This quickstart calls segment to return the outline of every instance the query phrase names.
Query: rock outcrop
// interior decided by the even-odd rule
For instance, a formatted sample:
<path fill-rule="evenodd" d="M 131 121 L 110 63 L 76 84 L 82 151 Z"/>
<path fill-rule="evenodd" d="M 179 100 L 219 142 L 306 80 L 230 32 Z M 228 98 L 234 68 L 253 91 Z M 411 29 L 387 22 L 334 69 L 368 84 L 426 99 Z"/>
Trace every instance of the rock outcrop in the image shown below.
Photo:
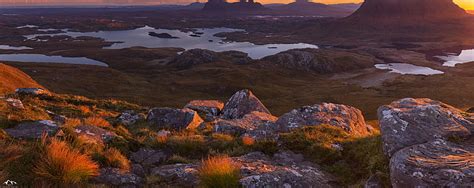
<path fill-rule="evenodd" d="M 221 119 L 216 120 L 213 131 L 227 134 L 236 135 L 241 135 L 245 133 L 249 133 L 258 129 L 264 129 L 268 126 L 273 126 L 273 124 L 278 118 L 270 114 L 265 113 L 256 111 L 250 113 L 239 119 L 233 119 L 229 120 Z"/>
<path fill-rule="evenodd" d="M 359 109 L 349 106 L 337 104 L 327 103 L 320 104 L 322 105 L 305 106 L 301 108 L 292 110 L 292 111 L 283 115 L 278 119 L 276 123 L 279 131 L 286 132 L 293 130 L 293 129 L 305 126 L 316 126 L 324 124 L 330 125 L 342 128 L 349 133 L 353 135 L 359 136 L 363 136 L 369 134 L 372 128 L 368 125 L 366 123 L 361 111 Z"/>
<path fill-rule="evenodd" d="M 170 157 L 169 154 L 161 150 L 156 150 L 144 148 L 141 148 L 139 151 L 135 152 L 130 155 L 130 159 L 133 163 L 140 164 L 143 168 L 147 169 L 158 166 L 163 163 Z"/>
<path fill-rule="evenodd" d="M 14 109 L 21 110 L 25 108 L 21 100 L 12 98 L 8 98 L 4 101 L 6 101 L 8 105 L 12 107 Z"/>
<path fill-rule="evenodd" d="M 30 95 L 34 96 L 41 95 L 47 95 L 50 93 L 46 90 L 41 88 L 18 88 L 14 91 L 18 94 L 21 95 Z"/>
<path fill-rule="evenodd" d="M 410 187 L 469 187 L 473 185 L 474 179 L 474 138 L 471 134 L 474 128 L 474 124 L 465 118 L 472 116 L 470 114 L 443 103 L 429 99 L 419 99 L 407 98 L 396 101 L 389 105 L 380 107 L 378 112 L 382 136 L 382 140 L 385 154 L 390 158 L 390 173 L 392 186 L 395 188 Z"/>
<path fill-rule="evenodd" d="M 351 71 L 373 67 L 376 62 L 372 57 L 370 57 L 354 53 L 341 50 L 333 50 L 329 51 L 324 49 L 295 49 L 282 52 L 272 56 L 268 56 L 262 59 L 264 62 L 282 67 L 293 70 L 313 72 L 324 74 L 343 72 L 347 71 Z"/>
<path fill-rule="evenodd" d="M 227 119 L 239 119 L 250 113 L 254 111 L 261 112 L 269 114 L 271 114 L 270 112 L 262 103 L 251 91 L 246 89 L 247 90 L 242 90 L 237 92 L 228 100 L 223 109 L 221 114 L 222 118 Z"/>
<path fill-rule="evenodd" d="M 184 109 L 162 108 L 154 108 L 149 111 L 147 118 L 148 123 L 161 129 L 169 129 L 176 130 L 189 129 L 193 129 L 199 126 L 203 121 L 196 111 L 189 109 Z"/>
<path fill-rule="evenodd" d="M 5 129 L 5 132 L 13 138 L 22 139 L 37 139 L 41 138 L 43 134 L 45 134 L 51 136 L 55 134 L 59 129 L 58 125 L 52 121 L 46 120 L 42 120 L 44 121 L 30 122 L 22 123 L 13 128 L 7 129 Z"/>
<path fill-rule="evenodd" d="M 426 143 L 412 146 L 399 150 L 391 159 L 390 163 L 391 181 L 394 188 L 413 187 L 472 187 L 474 183 L 474 140 L 468 141 L 467 143 L 459 144 L 452 143 L 441 139 L 437 139 Z"/>
<path fill-rule="evenodd" d="M 381 129 L 384 151 L 389 157 L 397 151 L 403 148 L 428 142 L 438 138 L 461 137 L 468 137 L 474 129 L 474 124 L 469 121 L 464 117 L 466 113 L 460 110 L 446 104 L 428 99 L 419 99 L 407 98 L 396 101 L 389 105 L 380 107 L 378 113 Z"/>
<path fill-rule="evenodd" d="M 197 112 L 200 116 L 205 118 L 206 121 L 213 121 L 220 113 L 224 106 L 224 103 L 220 101 L 214 100 L 193 100 L 184 106 L 184 108 L 188 108 Z"/>
<path fill-rule="evenodd" d="M 82 140 L 92 144 L 104 144 L 110 141 L 117 136 L 114 132 L 106 130 L 96 126 L 88 125 L 81 125 L 74 127 L 74 131 Z"/>
<path fill-rule="evenodd" d="M 251 60 L 246 53 L 234 51 L 216 52 L 204 49 L 192 49 L 183 52 L 174 59 L 169 65 L 175 66 L 179 68 L 188 68 L 193 66 L 198 65 L 217 62 L 228 62 L 238 64 L 244 64 L 250 62 Z"/>
<path fill-rule="evenodd" d="M 195 164 L 174 164 L 172 165 L 166 165 L 155 168 L 150 171 L 152 175 L 161 177 L 165 182 L 168 185 L 178 187 L 194 187 L 198 186 L 199 183 L 198 172 L 199 165 Z"/>
<path fill-rule="evenodd" d="M 112 185 L 118 187 L 127 187 L 131 188 L 136 187 L 142 187 L 144 182 L 144 179 L 140 177 L 135 174 L 128 172 L 123 172 L 119 169 L 115 168 L 102 168 L 101 170 L 100 168 L 99 176 L 95 177 L 94 180 L 95 182 L 108 185 Z"/>

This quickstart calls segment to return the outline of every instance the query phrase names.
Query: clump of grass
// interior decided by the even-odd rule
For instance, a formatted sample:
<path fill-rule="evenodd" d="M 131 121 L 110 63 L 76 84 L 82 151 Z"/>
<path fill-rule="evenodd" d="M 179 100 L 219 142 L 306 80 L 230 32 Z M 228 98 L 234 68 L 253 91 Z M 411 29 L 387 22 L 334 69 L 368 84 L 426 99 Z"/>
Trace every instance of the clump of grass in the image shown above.
<path fill-rule="evenodd" d="M 206 160 L 203 160 L 202 165 L 199 170 L 199 176 L 203 187 L 214 188 L 220 188 L 224 187 L 229 188 L 236 187 L 240 187 L 239 181 L 240 177 L 240 168 L 239 164 L 235 163 L 230 157 L 226 156 L 216 156 L 214 157 L 210 157 Z"/>
<path fill-rule="evenodd" d="M 84 120 L 84 124 L 89 125 L 101 127 L 111 127 L 111 124 L 106 120 L 100 117 L 89 117 L 85 119 Z"/>
<path fill-rule="evenodd" d="M 166 144 L 169 148 L 173 150 L 176 154 L 192 158 L 200 158 L 203 156 L 207 155 L 209 150 L 208 146 L 207 146 L 205 138 L 201 135 L 176 135 L 169 137 L 169 138 Z"/>
<path fill-rule="evenodd" d="M 167 164 L 176 164 L 180 163 L 184 164 L 191 163 L 192 161 L 184 157 L 177 155 L 173 155 L 167 160 Z"/>
<path fill-rule="evenodd" d="M 108 166 L 118 168 L 123 171 L 126 172 L 130 171 L 130 163 L 128 159 L 117 149 L 113 148 L 109 148 L 104 152 L 104 156 L 106 160 L 106 162 Z"/>
<path fill-rule="evenodd" d="M 81 124 L 81 120 L 76 118 L 67 118 L 65 121 L 64 125 L 62 126 L 67 127 L 73 128 Z"/>
<path fill-rule="evenodd" d="M 44 143 L 44 152 L 34 166 L 33 171 L 39 181 L 51 184 L 61 184 L 65 185 L 70 184 L 77 184 L 83 182 L 92 177 L 98 175 L 98 170 L 99 166 L 94 162 L 93 162 L 89 156 L 80 153 L 80 152 L 69 147 L 66 142 L 55 139 L 51 139 L 49 144 Z"/>
<path fill-rule="evenodd" d="M 242 140 L 242 144 L 245 146 L 251 146 L 255 144 L 255 139 L 247 135 L 245 135 L 241 138 Z"/>
<path fill-rule="evenodd" d="M 87 106 L 79 106 L 77 107 L 79 111 L 81 111 L 82 114 L 87 115 L 91 113 L 92 112 L 90 108 Z"/>

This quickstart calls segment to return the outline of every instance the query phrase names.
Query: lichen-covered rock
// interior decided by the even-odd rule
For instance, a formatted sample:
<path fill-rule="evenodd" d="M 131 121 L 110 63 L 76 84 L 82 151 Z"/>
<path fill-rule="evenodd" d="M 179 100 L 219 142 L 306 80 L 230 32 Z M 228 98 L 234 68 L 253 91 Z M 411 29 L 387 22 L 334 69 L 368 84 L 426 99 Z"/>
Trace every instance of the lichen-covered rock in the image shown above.
<path fill-rule="evenodd" d="M 195 187 L 199 184 L 198 171 L 199 165 L 195 164 L 175 164 L 171 165 L 166 165 L 158 167 L 155 168 L 151 170 L 151 175 L 157 176 L 161 177 L 163 181 L 165 181 L 166 185 L 170 186 L 185 187 Z"/>
<path fill-rule="evenodd" d="M 157 166 L 161 164 L 166 161 L 169 157 L 169 154 L 161 150 L 156 150 L 144 148 L 141 148 L 139 151 L 135 152 L 130 155 L 130 159 L 133 163 L 137 163 L 141 165 L 145 168 L 149 168 Z"/>
<path fill-rule="evenodd" d="M 142 178 L 135 174 L 128 172 L 123 172 L 119 170 L 121 169 L 115 168 L 101 168 L 99 174 L 100 172 L 99 176 L 95 177 L 94 180 L 95 182 L 103 184 L 116 186 L 121 187 L 129 187 L 127 188 L 136 187 L 142 187 L 144 182 L 143 178 Z"/>
<path fill-rule="evenodd" d="M 258 129 L 274 123 L 278 118 L 270 114 L 261 112 L 254 111 L 250 113 L 239 119 L 230 119 L 232 120 L 220 119 L 216 120 L 213 131 L 228 134 L 239 135 Z"/>
<path fill-rule="evenodd" d="M 389 156 L 403 148 L 418 144 L 421 144 L 438 138 L 461 137 L 468 137 L 474 129 L 474 124 L 467 120 L 464 116 L 466 113 L 449 105 L 429 99 L 419 99 L 407 98 L 396 101 L 389 105 L 380 107 L 378 111 L 378 115 L 380 123 L 384 152 Z"/>
<path fill-rule="evenodd" d="M 239 181 L 243 187 L 250 188 L 279 187 L 298 187 L 302 188 L 307 187 L 332 187 L 331 184 L 334 180 L 332 176 L 324 172 L 316 165 L 312 163 L 304 161 L 302 155 L 298 155 L 290 152 L 277 153 L 271 158 L 260 152 L 255 152 L 239 157 L 232 158 L 238 163 L 242 165 L 241 168 L 242 177 Z"/>
<path fill-rule="evenodd" d="M 19 88 L 15 90 L 16 93 L 22 95 L 31 95 L 35 96 L 40 95 L 47 95 L 51 94 L 46 90 L 41 88 Z"/>
<path fill-rule="evenodd" d="M 138 113 L 132 110 L 122 112 L 117 118 L 117 121 L 124 125 L 129 126 L 134 124 L 139 121 L 144 120 L 145 120 L 145 115 Z"/>
<path fill-rule="evenodd" d="M 94 144 L 103 144 L 107 143 L 117 136 L 114 132 L 106 130 L 102 128 L 96 126 L 88 125 L 80 125 L 75 127 L 74 126 L 74 131 L 77 135 L 79 137 L 84 141 Z"/>
<path fill-rule="evenodd" d="M 184 108 L 188 108 L 193 110 L 199 113 L 201 117 L 204 117 L 206 121 L 213 121 L 220 113 L 224 106 L 224 103 L 220 101 L 214 100 L 193 100 L 188 103 Z"/>
<path fill-rule="evenodd" d="M 165 129 L 179 130 L 186 129 L 193 129 L 199 126 L 203 121 L 196 111 L 189 109 L 184 109 L 162 108 L 154 108 L 149 111 L 147 118 L 147 121 L 152 125 L 158 127 L 156 128 Z"/>
<path fill-rule="evenodd" d="M 7 98 L 6 101 L 8 105 L 15 109 L 16 109 L 20 110 L 25 109 L 25 108 L 21 100 L 12 98 Z"/>
<path fill-rule="evenodd" d="M 47 120 L 42 120 L 44 121 L 30 122 L 22 123 L 13 128 L 7 129 L 5 129 L 5 132 L 9 135 L 14 138 L 29 139 L 39 139 L 44 134 L 48 134 L 46 135 L 50 136 L 54 135 L 57 132 L 59 128 L 57 124 L 56 125 L 53 121 Z"/>
<path fill-rule="evenodd" d="M 324 124 L 330 125 L 342 128 L 350 134 L 358 136 L 362 136 L 366 135 L 370 133 L 371 127 L 367 125 L 361 111 L 359 109 L 349 106 L 337 104 L 327 103 L 320 104 L 322 105 L 305 106 L 301 108 L 292 110 L 292 111 L 281 116 L 276 123 L 279 131 L 286 132 L 293 130 L 293 129 L 305 126 L 316 126 Z"/>
<path fill-rule="evenodd" d="M 271 114 L 270 112 L 253 93 L 249 90 L 245 89 L 237 92 L 230 98 L 224 106 L 224 107 L 221 114 L 222 114 L 222 118 L 227 119 L 239 119 L 248 114 L 254 111 L 261 112 L 269 114 Z"/>
<path fill-rule="evenodd" d="M 392 185 L 394 188 L 417 187 L 470 187 L 474 186 L 474 139 L 461 144 L 456 144 L 441 139 L 437 139 L 423 144 L 410 146 L 399 151 L 394 154 L 390 161 L 390 172 Z"/>

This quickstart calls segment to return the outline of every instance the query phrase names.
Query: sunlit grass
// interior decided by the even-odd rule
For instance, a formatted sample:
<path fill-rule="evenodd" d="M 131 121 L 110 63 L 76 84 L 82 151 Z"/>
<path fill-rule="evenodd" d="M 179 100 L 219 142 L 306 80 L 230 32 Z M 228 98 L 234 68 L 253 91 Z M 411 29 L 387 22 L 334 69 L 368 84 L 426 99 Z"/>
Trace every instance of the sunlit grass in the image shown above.
<path fill-rule="evenodd" d="M 123 155 L 120 151 L 114 148 L 108 148 L 104 153 L 104 157 L 106 158 L 107 164 L 108 166 L 118 168 L 123 171 L 130 171 L 130 163 L 127 157 Z"/>
<path fill-rule="evenodd" d="M 230 157 L 226 156 L 217 156 L 213 157 L 210 157 L 206 160 L 202 160 L 202 165 L 199 170 L 199 175 L 201 182 L 202 187 L 214 188 L 223 188 L 240 187 L 239 182 L 240 176 L 240 168 L 239 164 L 235 163 Z"/>
<path fill-rule="evenodd" d="M 85 119 L 84 120 L 84 124 L 86 125 L 90 125 L 100 127 L 110 127 L 111 125 L 108 121 L 100 117 L 89 117 Z"/>
<path fill-rule="evenodd" d="M 93 162 L 89 156 L 80 153 L 80 152 L 69 147 L 66 142 L 51 138 L 50 143 L 45 143 L 44 152 L 40 157 L 33 169 L 33 171 L 37 179 L 52 184 L 75 184 L 83 182 L 92 177 L 98 175 L 98 170 L 99 166 L 94 162 Z"/>

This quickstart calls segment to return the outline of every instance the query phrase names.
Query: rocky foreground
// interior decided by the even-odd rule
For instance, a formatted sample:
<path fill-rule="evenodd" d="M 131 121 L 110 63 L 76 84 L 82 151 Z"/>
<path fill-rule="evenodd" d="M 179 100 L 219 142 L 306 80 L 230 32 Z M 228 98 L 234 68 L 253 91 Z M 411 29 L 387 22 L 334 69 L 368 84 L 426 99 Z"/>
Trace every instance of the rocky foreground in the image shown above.
<path fill-rule="evenodd" d="M 70 137 L 77 141 L 70 143 L 72 147 L 82 148 L 82 154 L 94 156 L 101 152 L 89 150 L 93 147 L 105 152 L 102 160 L 107 161 L 110 148 L 117 148 L 123 155 L 122 165 L 100 161 L 100 157 L 92 157 L 99 165 L 98 172 L 83 180 L 88 184 L 99 184 L 130 187 L 159 186 L 196 187 L 202 185 L 200 172 L 203 155 L 228 154 L 239 166 L 240 173 L 238 183 L 244 187 L 335 187 L 353 185 L 358 183 L 344 181 L 331 166 L 339 163 L 354 150 L 346 143 L 348 137 L 353 142 L 379 134 L 378 128 L 367 124 L 360 110 L 346 105 L 326 103 L 302 107 L 291 111 L 279 117 L 275 117 L 250 90 L 237 91 L 226 103 L 213 100 L 199 100 L 191 101 L 181 109 L 157 107 L 149 109 L 130 104 L 111 101 L 101 102 L 83 98 L 57 95 L 38 88 L 19 88 L 15 93 L 2 98 L 2 144 L 13 143 L 26 147 L 25 142 L 33 142 L 46 136 L 59 139 Z M 406 98 L 378 108 L 382 145 L 384 156 L 381 160 L 390 160 L 385 173 L 382 168 L 367 172 L 360 181 L 367 187 L 469 187 L 474 185 L 474 146 L 472 114 L 460 110 L 446 104 L 428 99 L 416 99 Z M 15 180 L 14 171 L 6 163 L 0 178 Z M 43 177 L 34 171 L 31 178 L 52 184 L 59 183 Z M 106 119 L 91 121 L 89 117 L 81 121 L 76 118 L 102 114 Z M 371 158 L 368 146 L 359 146 L 358 151 Z M 244 146 L 231 146 L 235 138 L 241 139 Z M 10 161 L 8 152 L 2 151 L 0 157 Z M 210 146 L 217 143 L 217 137 L 227 142 L 219 142 L 218 147 Z M 311 153 L 301 151 L 311 145 Z M 81 104 L 79 112 L 74 112 L 77 104 Z M 257 143 L 268 143 L 258 149 Z M 20 153 L 11 163 L 22 158 Z M 391 180 L 384 180 L 384 174 L 389 175 Z M 21 182 L 28 186 L 32 182 Z M 205 147 L 212 148 L 203 152 Z M 305 136 L 297 137 L 301 133 Z"/>

